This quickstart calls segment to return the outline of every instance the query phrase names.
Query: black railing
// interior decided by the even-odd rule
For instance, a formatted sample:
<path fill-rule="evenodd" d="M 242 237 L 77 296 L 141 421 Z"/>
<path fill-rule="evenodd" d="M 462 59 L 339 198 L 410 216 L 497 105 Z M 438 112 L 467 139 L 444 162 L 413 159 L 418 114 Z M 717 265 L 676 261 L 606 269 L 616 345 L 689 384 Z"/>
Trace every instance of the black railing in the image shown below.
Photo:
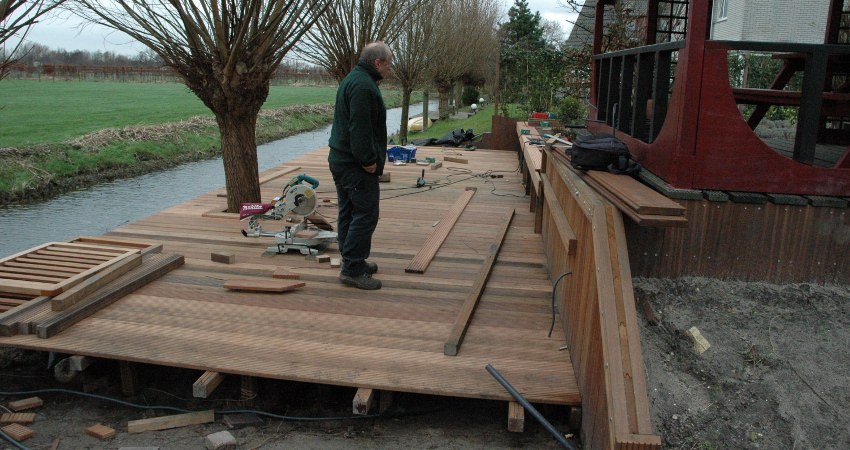
<path fill-rule="evenodd" d="M 809 44 L 739 41 L 709 41 L 710 45 L 720 46 L 728 50 L 751 51 L 773 53 L 777 59 L 782 59 L 784 64 L 772 87 L 749 96 L 746 89 L 737 89 L 736 97 L 749 97 L 745 99 L 736 98 L 741 103 L 756 104 L 756 109 L 748 121 L 753 130 L 771 105 L 799 106 L 793 160 L 807 164 L 813 164 L 817 144 L 827 142 L 822 119 L 827 116 L 850 117 L 850 97 L 844 88 L 835 88 L 825 83 L 834 75 L 850 75 L 850 45 L 834 44 Z M 791 76 L 798 71 L 803 71 L 802 87 L 795 97 L 780 97 L 774 94 L 780 94 Z"/>
<path fill-rule="evenodd" d="M 675 72 L 673 54 L 685 46 L 685 41 L 677 41 L 600 54 L 593 57 L 597 66 L 597 115 L 596 119 L 647 143 L 653 142 L 660 131 L 667 113 L 672 78 Z"/>

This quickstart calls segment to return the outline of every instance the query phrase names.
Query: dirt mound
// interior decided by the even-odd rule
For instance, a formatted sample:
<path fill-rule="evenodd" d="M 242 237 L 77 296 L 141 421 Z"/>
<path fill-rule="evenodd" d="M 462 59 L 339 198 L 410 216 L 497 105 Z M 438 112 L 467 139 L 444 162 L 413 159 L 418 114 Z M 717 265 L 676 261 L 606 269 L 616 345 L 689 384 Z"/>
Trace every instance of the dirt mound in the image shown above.
<path fill-rule="evenodd" d="M 642 321 L 641 335 L 653 423 L 656 433 L 662 434 L 666 447 L 707 449 L 722 448 L 850 448 L 850 415 L 844 407 L 850 400 L 848 373 L 850 366 L 850 291 L 849 287 L 803 284 L 775 285 L 687 277 L 678 279 L 634 279 L 637 303 L 648 302 L 662 321 L 657 327 Z M 704 354 L 697 354 L 685 332 L 695 325 L 712 346 Z"/>

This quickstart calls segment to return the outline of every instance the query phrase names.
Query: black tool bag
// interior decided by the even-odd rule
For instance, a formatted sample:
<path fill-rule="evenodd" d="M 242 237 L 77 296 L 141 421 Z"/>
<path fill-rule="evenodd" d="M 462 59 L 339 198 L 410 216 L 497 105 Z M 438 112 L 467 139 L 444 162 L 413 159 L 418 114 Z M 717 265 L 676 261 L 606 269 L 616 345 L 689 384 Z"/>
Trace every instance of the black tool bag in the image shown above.
<path fill-rule="evenodd" d="M 596 133 L 579 137 L 574 142 L 570 151 L 572 167 L 579 170 L 602 170 L 617 174 L 635 174 L 640 170 L 641 165 L 631 160 L 631 154 L 623 141 L 608 133 Z"/>

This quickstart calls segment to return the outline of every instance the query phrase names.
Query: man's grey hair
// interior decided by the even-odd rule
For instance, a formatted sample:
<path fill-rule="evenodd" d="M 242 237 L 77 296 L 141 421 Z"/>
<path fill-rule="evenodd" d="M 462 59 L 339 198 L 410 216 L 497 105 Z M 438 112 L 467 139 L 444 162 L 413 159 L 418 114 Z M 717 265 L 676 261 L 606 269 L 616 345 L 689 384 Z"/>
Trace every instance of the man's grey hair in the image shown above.
<path fill-rule="evenodd" d="M 362 50 L 359 61 L 372 65 L 375 59 L 379 59 L 385 61 L 391 57 L 391 49 L 384 43 L 380 41 L 376 41 L 368 44 Z"/>

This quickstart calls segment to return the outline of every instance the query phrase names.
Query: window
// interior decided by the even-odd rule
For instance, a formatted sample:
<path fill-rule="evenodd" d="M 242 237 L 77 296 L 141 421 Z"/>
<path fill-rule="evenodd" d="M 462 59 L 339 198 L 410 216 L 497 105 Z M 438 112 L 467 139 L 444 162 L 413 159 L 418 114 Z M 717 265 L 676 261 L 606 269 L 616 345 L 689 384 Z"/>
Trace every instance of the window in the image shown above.
<path fill-rule="evenodd" d="M 729 0 L 717 0 L 717 13 L 716 15 L 717 21 L 726 20 L 728 11 L 728 4 Z"/>

